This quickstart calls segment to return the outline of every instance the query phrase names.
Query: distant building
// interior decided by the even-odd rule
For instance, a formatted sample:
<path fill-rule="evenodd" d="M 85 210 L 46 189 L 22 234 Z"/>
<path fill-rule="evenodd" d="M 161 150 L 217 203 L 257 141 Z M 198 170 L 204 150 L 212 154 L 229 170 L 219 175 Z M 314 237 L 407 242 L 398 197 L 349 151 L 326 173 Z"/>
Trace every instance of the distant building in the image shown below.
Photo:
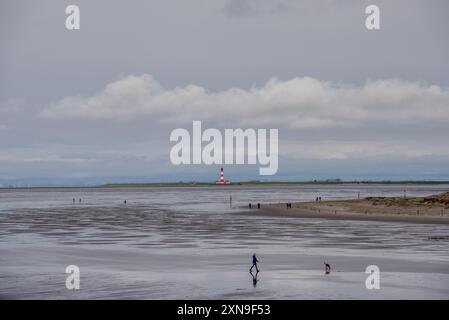
<path fill-rule="evenodd" d="M 230 184 L 232 183 L 228 180 L 225 180 L 224 176 L 224 172 L 223 168 L 221 168 L 219 180 L 217 180 L 216 179 L 215 184 L 219 185 Z"/>

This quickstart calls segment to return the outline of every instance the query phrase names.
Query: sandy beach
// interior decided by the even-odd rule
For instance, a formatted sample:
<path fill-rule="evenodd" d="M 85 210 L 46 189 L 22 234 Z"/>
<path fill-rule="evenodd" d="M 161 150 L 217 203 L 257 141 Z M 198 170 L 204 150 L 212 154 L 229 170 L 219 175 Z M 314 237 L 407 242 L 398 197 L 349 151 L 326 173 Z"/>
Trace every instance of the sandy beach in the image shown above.
<path fill-rule="evenodd" d="M 292 203 L 291 208 L 287 208 L 286 203 L 274 203 L 261 205 L 260 209 L 245 210 L 245 214 L 254 214 L 264 216 L 294 217 L 303 218 L 337 219 L 344 220 L 361 220 L 402 222 L 436 224 L 449 224 L 449 207 L 448 203 L 449 193 L 444 193 L 433 196 L 425 197 L 412 197 L 408 198 L 394 197 L 370 197 L 363 199 L 349 200 L 309 201 Z M 252 208 L 257 208 L 254 204 Z"/>
<path fill-rule="evenodd" d="M 7 299 L 447 299 L 449 295 L 449 226 L 444 224 L 374 221 L 360 221 L 340 219 L 317 219 L 312 210 L 309 218 L 278 218 L 286 212 L 282 205 L 267 206 L 263 202 L 280 203 L 295 199 L 309 203 L 318 193 L 327 198 L 333 196 L 335 201 L 322 201 L 320 205 L 325 206 L 358 193 L 379 197 L 401 194 L 404 186 L 372 186 L 366 187 L 340 186 L 250 187 L 231 186 L 226 188 L 205 187 L 197 188 L 135 188 L 19 190 L 0 190 L 0 298 Z M 78 265 L 81 273 L 81 289 L 76 291 L 67 290 L 65 268 L 69 265 Z M 381 290 L 368 290 L 365 286 L 367 265 L 377 265 L 381 271 Z M 449 186 L 408 186 L 408 194 L 418 197 L 444 192 Z M 253 252 L 257 254 L 261 271 L 256 280 L 248 273 Z M 247 210 L 238 209 L 249 200 L 262 203 L 262 209 Z M 323 261 L 332 264 L 331 276 L 324 276 Z M 228 203 L 230 191 L 236 206 L 231 210 Z M 287 214 L 300 211 L 298 202 Z M 72 198 L 83 200 L 73 204 Z"/>

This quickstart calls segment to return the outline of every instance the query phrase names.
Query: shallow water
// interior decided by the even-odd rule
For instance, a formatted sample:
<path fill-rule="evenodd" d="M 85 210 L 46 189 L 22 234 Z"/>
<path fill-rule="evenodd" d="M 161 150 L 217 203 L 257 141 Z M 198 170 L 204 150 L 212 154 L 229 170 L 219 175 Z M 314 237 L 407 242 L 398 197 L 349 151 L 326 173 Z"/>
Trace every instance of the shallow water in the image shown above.
<path fill-rule="evenodd" d="M 222 187 L 173 188 L 0 190 L 0 296 L 4 298 L 69 299 L 90 298 L 131 298 L 144 299 L 209 298 L 240 299 L 263 298 L 306 299 L 311 298 L 328 299 L 339 298 L 408 299 L 449 299 L 449 240 L 432 241 L 429 236 L 449 236 L 449 226 L 402 223 L 263 217 L 241 214 L 239 207 L 251 202 L 259 203 L 309 200 L 319 196 L 324 199 L 339 199 L 356 198 L 359 191 L 362 197 L 380 195 L 402 195 L 405 188 L 408 195 L 428 195 L 449 190 L 447 185 L 409 185 L 405 186 L 337 186 L 277 187 L 266 186 L 248 187 L 230 186 Z M 73 292 L 65 288 L 65 266 L 75 264 L 81 269 L 81 289 Z M 381 290 L 368 290 L 365 286 L 365 267 L 373 264 L 379 266 L 381 273 Z M 255 283 L 248 272 L 250 259 L 253 252 L 258 254 L 261 270 Z M 330 276 L 323 276 L 323 260 L 332 265 L 333 271 Z M 230 209 L 229 196 L 234 200 Z"/>

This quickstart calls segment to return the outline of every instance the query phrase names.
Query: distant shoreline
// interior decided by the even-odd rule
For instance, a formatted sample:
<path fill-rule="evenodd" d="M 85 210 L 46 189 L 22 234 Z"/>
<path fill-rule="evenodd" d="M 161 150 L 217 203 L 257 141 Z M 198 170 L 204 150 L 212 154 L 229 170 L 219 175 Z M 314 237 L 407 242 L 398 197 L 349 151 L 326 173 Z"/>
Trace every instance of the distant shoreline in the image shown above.
<path fill-rule="evenodd" d="M 312 185 L 404 185 L 408 184 L 413 185 L 428 184 L 432 185 L 439 184 L 449 184 L 449 181 L 365 181 L 361 182 L 351 181 L 340 181 L 336 182 L 324 181 L 295 181 L 291 182 L 285 181 L 244 181 L 240 182 L 236 182 L 228 184 L 219 184 L 203 182 L 190 182 L 168 183 L 139 183 L 107 184 L 96 186 L 99 187 L 129 187 L 162 186 L 187 186 L 185 187 L 194 186 L 255 186 L 259 185 L 266 186 L 279 186 Z"/>
<path fill-rule="evenodd" d="M 0 190 L 17 189 L 85 189 L 108 188 L 134 188 L 157 187 L 221 187 L 244 186 L 317 186 L 328 185 L 339 186 L 337 185 L 346 186 L 381 185 L 440 185 L 449 184 L 449 181 L 417 181 L 419 180 L 387 181 L 340 181 L 336 182 L 326 181 L 294 181 L 290 182 L 286 181 L 249 181 L 235 182 L 227 185 L 204 182 L 186 182 L 146 183 L 118 183 L 104 184 L 84 186 L 80 185 L 68 186 L 16 186 L 1 186 Z"/>

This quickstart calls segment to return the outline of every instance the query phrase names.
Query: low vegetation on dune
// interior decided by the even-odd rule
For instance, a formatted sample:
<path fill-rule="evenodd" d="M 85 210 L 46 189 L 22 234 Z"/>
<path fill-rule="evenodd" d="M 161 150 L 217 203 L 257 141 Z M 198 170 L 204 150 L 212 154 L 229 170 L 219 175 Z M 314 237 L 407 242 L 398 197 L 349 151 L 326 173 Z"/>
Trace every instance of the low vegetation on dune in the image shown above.
<path fill-rule="evenodd" d="M 367 197 L 366 200 L 370 201 L 374 205 L 397 206 L 426 206 L 441 205 L 445 207 L 445 208 L 449 208 L 449 192 L 425 197 Z"/>

